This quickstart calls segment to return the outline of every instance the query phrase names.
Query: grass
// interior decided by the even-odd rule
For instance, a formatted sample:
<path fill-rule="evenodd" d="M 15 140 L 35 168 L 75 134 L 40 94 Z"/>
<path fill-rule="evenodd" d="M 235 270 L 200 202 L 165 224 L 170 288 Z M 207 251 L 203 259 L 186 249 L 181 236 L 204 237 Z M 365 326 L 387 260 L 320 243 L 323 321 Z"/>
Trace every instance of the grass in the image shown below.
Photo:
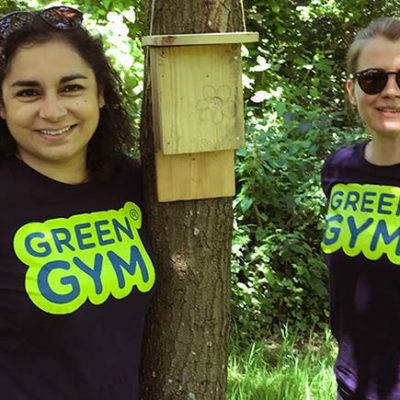
<path fill-rule="evenodd" d="M 333 363 L 336 355 L 336 344 L 328 329 L 324 334 L 319 336 L 314 333 L 305 339 L 289 333 L 287 329 L 284 329 L 280 338 L 263 343 L 255 343 L 246 348 L 240 348 L 237 343 L 233 343 L 229 361 L 228 378 L 228 400 L 335 400 L 336 385 L 332 370 Z"/>

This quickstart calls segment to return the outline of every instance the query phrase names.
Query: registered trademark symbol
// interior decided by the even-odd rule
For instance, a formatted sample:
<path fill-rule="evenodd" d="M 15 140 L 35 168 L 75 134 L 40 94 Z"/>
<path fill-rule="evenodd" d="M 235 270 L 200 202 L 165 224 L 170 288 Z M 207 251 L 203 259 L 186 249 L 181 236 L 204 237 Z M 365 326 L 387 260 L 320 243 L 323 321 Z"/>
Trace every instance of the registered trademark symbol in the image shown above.
<path fill-rule="evenodd" d="M 135 219 L 135 221 L 139 219 L 139 215 L 137 211 L 135 210 L 131 210 L 130 212 L 130 216 L 134 221 Z"/>

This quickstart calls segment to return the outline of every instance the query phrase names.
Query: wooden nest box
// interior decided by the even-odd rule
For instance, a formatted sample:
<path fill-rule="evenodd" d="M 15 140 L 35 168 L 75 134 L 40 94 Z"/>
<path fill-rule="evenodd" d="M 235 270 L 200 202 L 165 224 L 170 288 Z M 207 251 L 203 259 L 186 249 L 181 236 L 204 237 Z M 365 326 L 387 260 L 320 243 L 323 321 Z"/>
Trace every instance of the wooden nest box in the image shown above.
<path fill-rule="evenodd" d="M 153 118 L 155 137 L 158 201 L 170 201 L 233 196 L 235 192 L 234 161 L 234 150 L 244 145 L 244 120 L 242 86 L 242 74 L 241 43 L 258 41 L 258 33 L 241 32 L 235 33 L 147 36 L 142 41 L 144 46 L 149 46 L 150 56 Z"/>

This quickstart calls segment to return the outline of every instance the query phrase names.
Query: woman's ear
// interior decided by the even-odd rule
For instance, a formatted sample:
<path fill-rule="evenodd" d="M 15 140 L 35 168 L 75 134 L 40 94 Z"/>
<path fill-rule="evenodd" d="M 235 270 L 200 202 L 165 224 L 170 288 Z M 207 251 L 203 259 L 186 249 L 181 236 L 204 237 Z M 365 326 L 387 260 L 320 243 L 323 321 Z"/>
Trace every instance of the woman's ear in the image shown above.
<path fill-rule="evenodd" d="M 98 99 L 99 107 L 100 109 L 105 106 L 105 102 L 103 92 L 103 88 L 100 87 L 98 91 Z"/>
<path fill-rule="evenodd" d="M 2 119 L 6 119 L 6 115 L 3 99 L 2 95 L 0 95 L 0 116 Z"/>
<path fill-rule="evenodd" d="M 102 94 L 100 94 L 99 97 L 99 107 L 100 109 L 104 107 L 105 106 L 105 102 L 104 98 Z"/>
<path fill-rule="evenodd" d="M 350 103 L 353 105 L 357 105 L 357 102 L 355 94 L 355 88 L 354 81 L 349 79 L 349 80 L 346 81 L 346 88 Z"/>

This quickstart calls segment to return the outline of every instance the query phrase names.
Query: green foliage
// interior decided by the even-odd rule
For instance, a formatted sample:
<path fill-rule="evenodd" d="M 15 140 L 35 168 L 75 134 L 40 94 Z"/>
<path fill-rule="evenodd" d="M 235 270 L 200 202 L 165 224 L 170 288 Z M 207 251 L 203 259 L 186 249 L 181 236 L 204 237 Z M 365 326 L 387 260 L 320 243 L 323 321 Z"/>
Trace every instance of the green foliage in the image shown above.
<path fill-rule="evenodd" d="M 0 15 L 3 15 L 11 12 L 17 9 L 18 7 L 17 2 L 13 0 L 2 0 L 0 4 Z"/>
<path fill-rule="evenodd" d="M 400 16 L 397 1 L 372 0 L 346 0 L 340 1 L 315 0 L 301 1 L 289 0 L 284 3 L 276 0 L 267 2 L 254 0 L 248 0 L 247 29 L 260 32 L 261 42 L 248 47 L 247 70 L 253 82 L 246 93 L 250 97 L 259 90 L 274 92 L 279 87 L 283 89 L 294 89 L 294 104 L 301 104 L 309 109 L 315 104 L 322 106 L 328 111 L 344 109 L 343 83 L 345 78 L 345 56 L 349 45 L 356 31 L 367 25 L 371 19 L 385 15 Z M 265 108 L 263 103 L 260 108 Z"/>

